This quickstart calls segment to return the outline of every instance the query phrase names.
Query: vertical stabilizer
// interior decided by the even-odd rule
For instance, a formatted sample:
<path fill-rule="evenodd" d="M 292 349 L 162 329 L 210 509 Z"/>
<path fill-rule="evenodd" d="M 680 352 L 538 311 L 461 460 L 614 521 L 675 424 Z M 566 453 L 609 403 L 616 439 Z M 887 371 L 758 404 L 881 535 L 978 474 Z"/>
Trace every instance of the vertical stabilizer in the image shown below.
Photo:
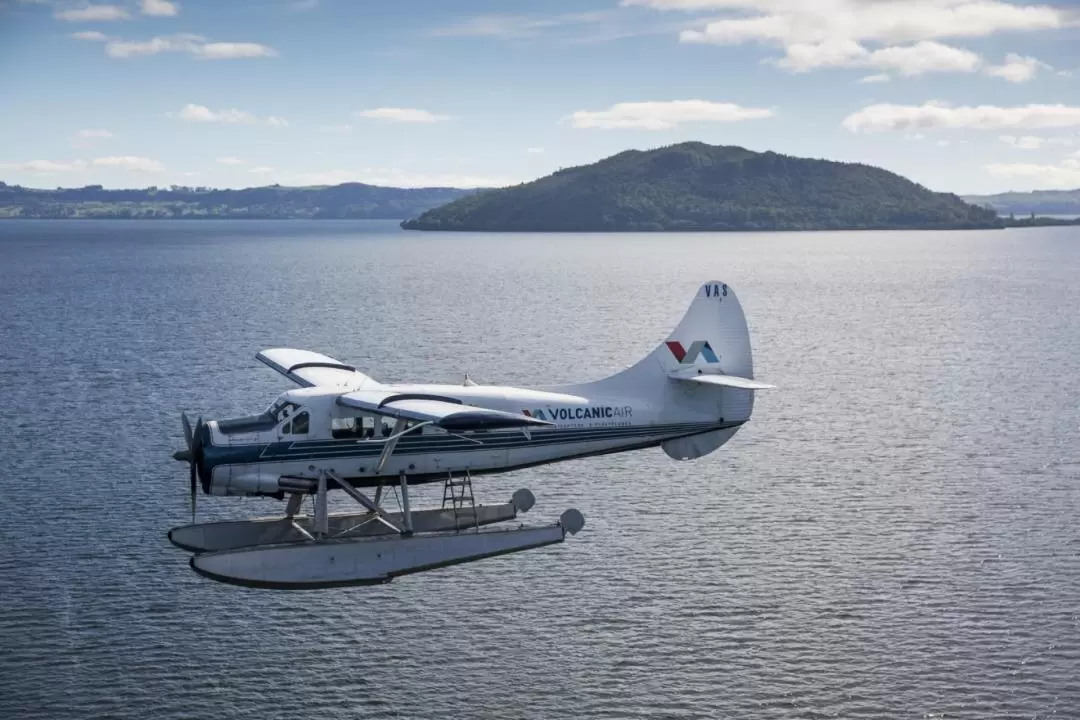
<path fill-rule="evenodd" d="M 683 318 L 667 339 L 642 360 L 623 371 L 605 379 L 572 388 L 579 393 L 640 398 L 659 408 L 667 422 L 680 422 L 710 420 L 736 422 L 749 420 L 753 409 L 754 391 L 771 386 L 754 381 L 752 354 L 747 323 L 738 298 L 728 285 L 718 280 L 701 284 Z M 711 452 L 728 440 L 737 430 L 729 429 L 666 442 L 663 447 L 670 456 L 679 459 L 696 458 Z"/>

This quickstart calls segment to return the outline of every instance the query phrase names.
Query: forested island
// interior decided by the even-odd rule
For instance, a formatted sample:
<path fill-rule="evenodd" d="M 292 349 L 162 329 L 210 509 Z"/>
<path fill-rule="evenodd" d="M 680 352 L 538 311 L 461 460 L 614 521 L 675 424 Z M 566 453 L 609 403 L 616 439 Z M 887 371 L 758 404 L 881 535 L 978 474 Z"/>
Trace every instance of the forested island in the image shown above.
<path fill-rule="evenodd" d="M 69 189 L 42 190 L 0 183 L 0 218 L 160 218 L 333 219 L 386 219 L 401 220 L 476 191 L 444 187 L 409 189 L 374 186 L 358 183 L 349 183 L 333 186 L 285 187 L 277 185 L 242 189 L 223 189 L 177 186 L 136 189 L 105 189 L 98 185 Z"/>
<path fill-rule="evenodd" d="M 959 197 L 955 194 L 935 192 L 883 168 L 691 142 L 644 151 L 628 150 L 591 164 L 563 169 L 534 181 L 498 189 L 398 188 L 352 183 L 329 186 L 288 187 L 277 185 L 241 189 L 177 186 L 109 190 L 97 184 L 79 188 L 38 189 L 0 183 L 0 218 L 263 219 L 393 219 L 409 230 L 516 231 L 527 232 L 833 230 L 864 229 L 956 229 L 1080 224 L 1080 190 Z M 1069 219 L 1040 216 L 1036 213 L 1075 216 Z"/>
<path fill-rule="evenodd" d="M 402 224 L 402 228 L 418 230 L 522 231 L 700 231 L 1001 228 L 1006 225 L 994 210 L 966 203 L 954 194 L 933 192 L 894 173 L 867 165 L 788 156 L 770 152 L 757 153 L 740 147 L 712 146 L 699 142 L 688 142 L 647 151 L 629 150 L 588 165 L 564 169 L 533 182 L 475 193 L 425 212 Z"/>

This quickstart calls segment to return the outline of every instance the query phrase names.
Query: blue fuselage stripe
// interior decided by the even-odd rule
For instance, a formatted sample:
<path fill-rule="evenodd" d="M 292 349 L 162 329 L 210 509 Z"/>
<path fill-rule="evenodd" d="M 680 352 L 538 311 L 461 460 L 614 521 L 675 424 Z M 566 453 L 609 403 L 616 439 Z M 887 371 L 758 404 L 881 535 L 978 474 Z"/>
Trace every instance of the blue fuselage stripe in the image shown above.
<path fill-rule="evenodd" d="M 741 423 L 698 422 L 660 425 L 588 428 L 562 428 L 549 430 L 533 431 L 531 439 L 526 438 L 522 432 L 499 432 L 475 436 L 482 444 L 451 436 L 405 436 L 400 439 L 394 451 L 394 456 L 530 448 L 562 444 L 571 444 L 655 437 L 683 436 L 734 427 Z M 382 440 L 362 440 L 346 438 L 333 440 L 289 441 L 228 446 L 213 445 L 206 448 L 206 461 L 209 466 L 244 464 L 260 462 L 285 462 L 350 457 L 362 458 L 379 457 L 385 444 Z"/>

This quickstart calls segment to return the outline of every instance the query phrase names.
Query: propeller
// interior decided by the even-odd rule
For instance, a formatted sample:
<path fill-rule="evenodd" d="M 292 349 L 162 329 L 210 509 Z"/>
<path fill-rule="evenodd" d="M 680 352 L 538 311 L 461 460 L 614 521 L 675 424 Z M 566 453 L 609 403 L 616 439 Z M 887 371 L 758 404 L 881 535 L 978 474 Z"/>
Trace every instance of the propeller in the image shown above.
<path fill-rule="evenodd" d="M 173 452 L 173 458 L 179 461 L 187 461 L 189 465 L 190 491 L 190 500 L 192 520 L 194 524 L 196 509 L 197 487 L 198 455 L 200 439 L 200 432 L 203 424 L 201 416 L 198 417 L 194 431 L 186 414 L 182 412 L 181 417 L 186 445 L 186 449 Z"/>

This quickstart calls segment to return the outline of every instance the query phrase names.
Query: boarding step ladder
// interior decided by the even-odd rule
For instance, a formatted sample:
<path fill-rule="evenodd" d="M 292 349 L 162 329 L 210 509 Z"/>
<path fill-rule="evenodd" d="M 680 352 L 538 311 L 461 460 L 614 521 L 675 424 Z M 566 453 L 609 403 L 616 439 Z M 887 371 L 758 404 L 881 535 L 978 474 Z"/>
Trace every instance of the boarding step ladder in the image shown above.
<path fill-rule="evenodd" d="M 460 530 L 467 510 L 471 513 L 468 517 L 471 521 L 469 524 L 477 528 L 479 527 L 475 501 L 472 488 L 470 473 L 467 469 L 461 478 L 456 479 L 450 472 L 444 484 L 444 492 L 442 508 L 447 509 L 448 505 L 453 510 L 456 529 Z"/>

